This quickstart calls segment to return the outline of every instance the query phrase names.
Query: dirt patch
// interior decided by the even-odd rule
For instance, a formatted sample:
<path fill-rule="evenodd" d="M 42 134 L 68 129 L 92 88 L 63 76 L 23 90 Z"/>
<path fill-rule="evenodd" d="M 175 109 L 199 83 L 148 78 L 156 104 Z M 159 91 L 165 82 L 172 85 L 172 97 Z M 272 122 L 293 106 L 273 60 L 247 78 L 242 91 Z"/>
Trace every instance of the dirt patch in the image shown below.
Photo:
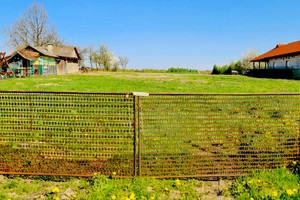
<path fill-rule="evenodd" d="M 204 80 L 185 80 L 181 79 L 180 82 L 181 83 L 196 83 L 200 84 L 204 83 L 208 83 L 208 81 Z"/>
<path fill-rule="evenodd" d="M 166 79 L 179 78 L 189 76 L 194 76 L 199 74 L 181 74 L 163 73 L 143 73 L 135 72 L 131 73 L 123 72 L 104 72 L 100 71 L 102 72 L 90 72 L 87 74 L 83 74 L 86 75 L 91 75 L 108 76 L 112 76 L 117 78 L 132 79 L 138 79 L 153 78 L 160 79 L 162 78 L 168 80 Z"/>
<path fill-rule="evenodd" d="M 229 194 L 228 187 L 229 189 L 231 185 L 231 181 L 225 181 L 221 180 L 217 181 L 204 181 L 202 187 L 197 187 L 196 190 L 197 193 L 202 195 L 202 198 L 200 199 L 207 200 L 212 200 L 210 199 L 219 200 L 233 200 L 234 198 L 229 196 Z"/>
<path fill-rule="evenodd" d="M 62 86 L 62 85 L 50 83 L 46 83 L 44 84 L 40 84 L 36 85 L 36 87 L 40 87 L 49 86 Z"/>

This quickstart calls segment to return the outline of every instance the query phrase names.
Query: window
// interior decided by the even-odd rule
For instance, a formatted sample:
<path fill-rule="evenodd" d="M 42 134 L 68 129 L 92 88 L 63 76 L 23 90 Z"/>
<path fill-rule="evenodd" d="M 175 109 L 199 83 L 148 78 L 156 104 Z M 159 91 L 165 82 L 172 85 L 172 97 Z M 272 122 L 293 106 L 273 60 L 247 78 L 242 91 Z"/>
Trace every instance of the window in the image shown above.
<path fill-rule="evenodd" d="M 286 68 L 289 68 L 289 61 L 286 61 Z"/>
<path fill-rule="evenodd" d="M 276 67 L 276 62 L 274 62 L 273 65 L 273 69 L 277 68 Z"/>

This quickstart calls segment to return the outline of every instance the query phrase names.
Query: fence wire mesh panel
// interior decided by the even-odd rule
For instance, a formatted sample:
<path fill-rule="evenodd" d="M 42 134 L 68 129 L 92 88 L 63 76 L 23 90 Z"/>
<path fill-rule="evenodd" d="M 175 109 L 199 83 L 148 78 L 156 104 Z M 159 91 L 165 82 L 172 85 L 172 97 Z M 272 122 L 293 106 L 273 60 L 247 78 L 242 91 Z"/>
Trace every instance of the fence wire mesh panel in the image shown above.
<path fill-rule="evenodd" d="M 132 95 L 118 94 L 80 93 L 32 92 L 0 92 L 0 173 L 5 174 L 52 175 L 87 176 L 92 176 L 95 172 L 106 175 L 113 174 L 118 177 L 130 177 L 134 176 L 134 167 L 135 163 L 134 154 L 134 107 Z"/>
<path fill-rule="evenodd" d="M 139 175 L 146 177 L 199 177 L 232 176 L 244 175 L 260 169 L 271 169 L 286 165 L 291 162 L 299 159 L 299 133 L 300 111 L 300 95 L 278 95 L 274 94 L 258 95 L 241 95 L 237 94 L 227 95 L 214 95 L 204 94 L 200 95 L 158 94 L 153 94 L 148 97 L 140 97 L 139 102 L 139 132 Z"/>

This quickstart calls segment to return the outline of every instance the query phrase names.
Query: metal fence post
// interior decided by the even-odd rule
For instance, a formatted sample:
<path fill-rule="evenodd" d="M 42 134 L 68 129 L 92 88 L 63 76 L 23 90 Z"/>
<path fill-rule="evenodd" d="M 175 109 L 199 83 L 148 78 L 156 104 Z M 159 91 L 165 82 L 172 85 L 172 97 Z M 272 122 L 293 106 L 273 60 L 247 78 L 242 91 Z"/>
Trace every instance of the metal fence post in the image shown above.
<path fill-rule="evenodd" d="M 141 145 L 142 137 L 141 139 L 140 128 L 140 97 L 138 97 L 138 149 L 139 157 L 138 155 L 139 170 L 139 176 L 141 176 L 141 149 L 142 151 Z"/>
<path fill-rule="evenodd" d="M 137 137 L 136 139 L 137 133 L 136 135 L 137 129 L 137 124 L 136 109 L 136 96 L 133 96 L 133 103 L 134 119 L 134 124 L 133 122 L 134 130 L 134 167 L 133 165 L 134 171 L 134 177 L 136 177 L 137 171 L 136 166 L 137 168 L 136 162 L 137 164 L 136 153 L 136 141 Z"/>
<path fill-rule="evenodd" d="M 138 176 L 141 176 L 141 143 L 140 124 L 140 97 L 142 96 L 144 97 L 149 96 L 149 93 L 139 92 L 133 92 L 134 100 L 134 138 L 135 136 L 134 143 L 134 151 L 135 169 L 134 167 L 135 172 L 135 176 L 136 176 L 137 168 L 138 168 Z M 137 156 L 136 149 L 138 146 L 138 159 Z M 138 143 L 135 142 L 138 141 Z M 137 165 L 138 162 L 138 166 Z"/>

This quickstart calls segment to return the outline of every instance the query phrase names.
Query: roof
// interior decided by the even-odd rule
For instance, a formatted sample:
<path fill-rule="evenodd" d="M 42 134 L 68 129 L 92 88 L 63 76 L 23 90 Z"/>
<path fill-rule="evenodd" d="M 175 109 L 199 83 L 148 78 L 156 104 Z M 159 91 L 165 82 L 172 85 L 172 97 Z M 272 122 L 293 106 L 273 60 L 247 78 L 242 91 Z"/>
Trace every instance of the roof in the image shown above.
<path fill-rule="evenodd" d="M 41 55 L 37 52 L 23 50 L 18 52 L 16 52 L 24 58 L 28 60 L 35 60 Z"/>
<path fill-rule="evenodd" d="M 16 49 L 18 50 L 16 50 L 10 55 L 6 57 L 7 59 L 8 60 L 9 60 L 17 54 L 24 58 L 28 60 L 36 60 L 40 55 L 40 53 L 32 51 L 29 51 L 25 49 L 29 46 L 21 46 Z"/>
<path fill-rule="evenodd" d="M 294 42 L 286 44 L 277 44 L 275 48 L 255 58 L 251 60 L 252 62 L 257 61 L 266 61 L 270 59 L 271 58 L 279 57 L 292 54 L 299 53 L 300 53 L 300 41 L 295 41 L 297 42 Z"/>
<path fill-rule="evenodd" d="M 72 46 L 58 47 L 54 46 L 53 49 L 53 53 L 58 56 L 60 57 L 73 58 L 77 59 L 81 59 L 76 47 Z"/>
<path fill-rule="evenodd" d="M 59 57 L 53 53 L 49 51 L 48 50 L 46 47 L 31 47 L 35 49 L 46 56 L 53 57 Z"/>
<path fill-rule="evenodd" d="M 53 47 L 52 51 L 49 51 L 47 47 L 42 46 L 38 47 L 26 46 L 21 46 L 16 49 L 11 55 L 7 56 L 7 59 L 9 59 L 13 57 L 17 54 L 28 60 L 36 60 L 40 55 L 41 54 L 45 56 L 57 58 L 58 57 L 70 58 L 75 59 L 81 59 L 76 47 L 72 46 L 62 47 Z M 28 51 L 27 48 L 30 48 L 36 51 L 38 52 L 36 52 Z"/>

